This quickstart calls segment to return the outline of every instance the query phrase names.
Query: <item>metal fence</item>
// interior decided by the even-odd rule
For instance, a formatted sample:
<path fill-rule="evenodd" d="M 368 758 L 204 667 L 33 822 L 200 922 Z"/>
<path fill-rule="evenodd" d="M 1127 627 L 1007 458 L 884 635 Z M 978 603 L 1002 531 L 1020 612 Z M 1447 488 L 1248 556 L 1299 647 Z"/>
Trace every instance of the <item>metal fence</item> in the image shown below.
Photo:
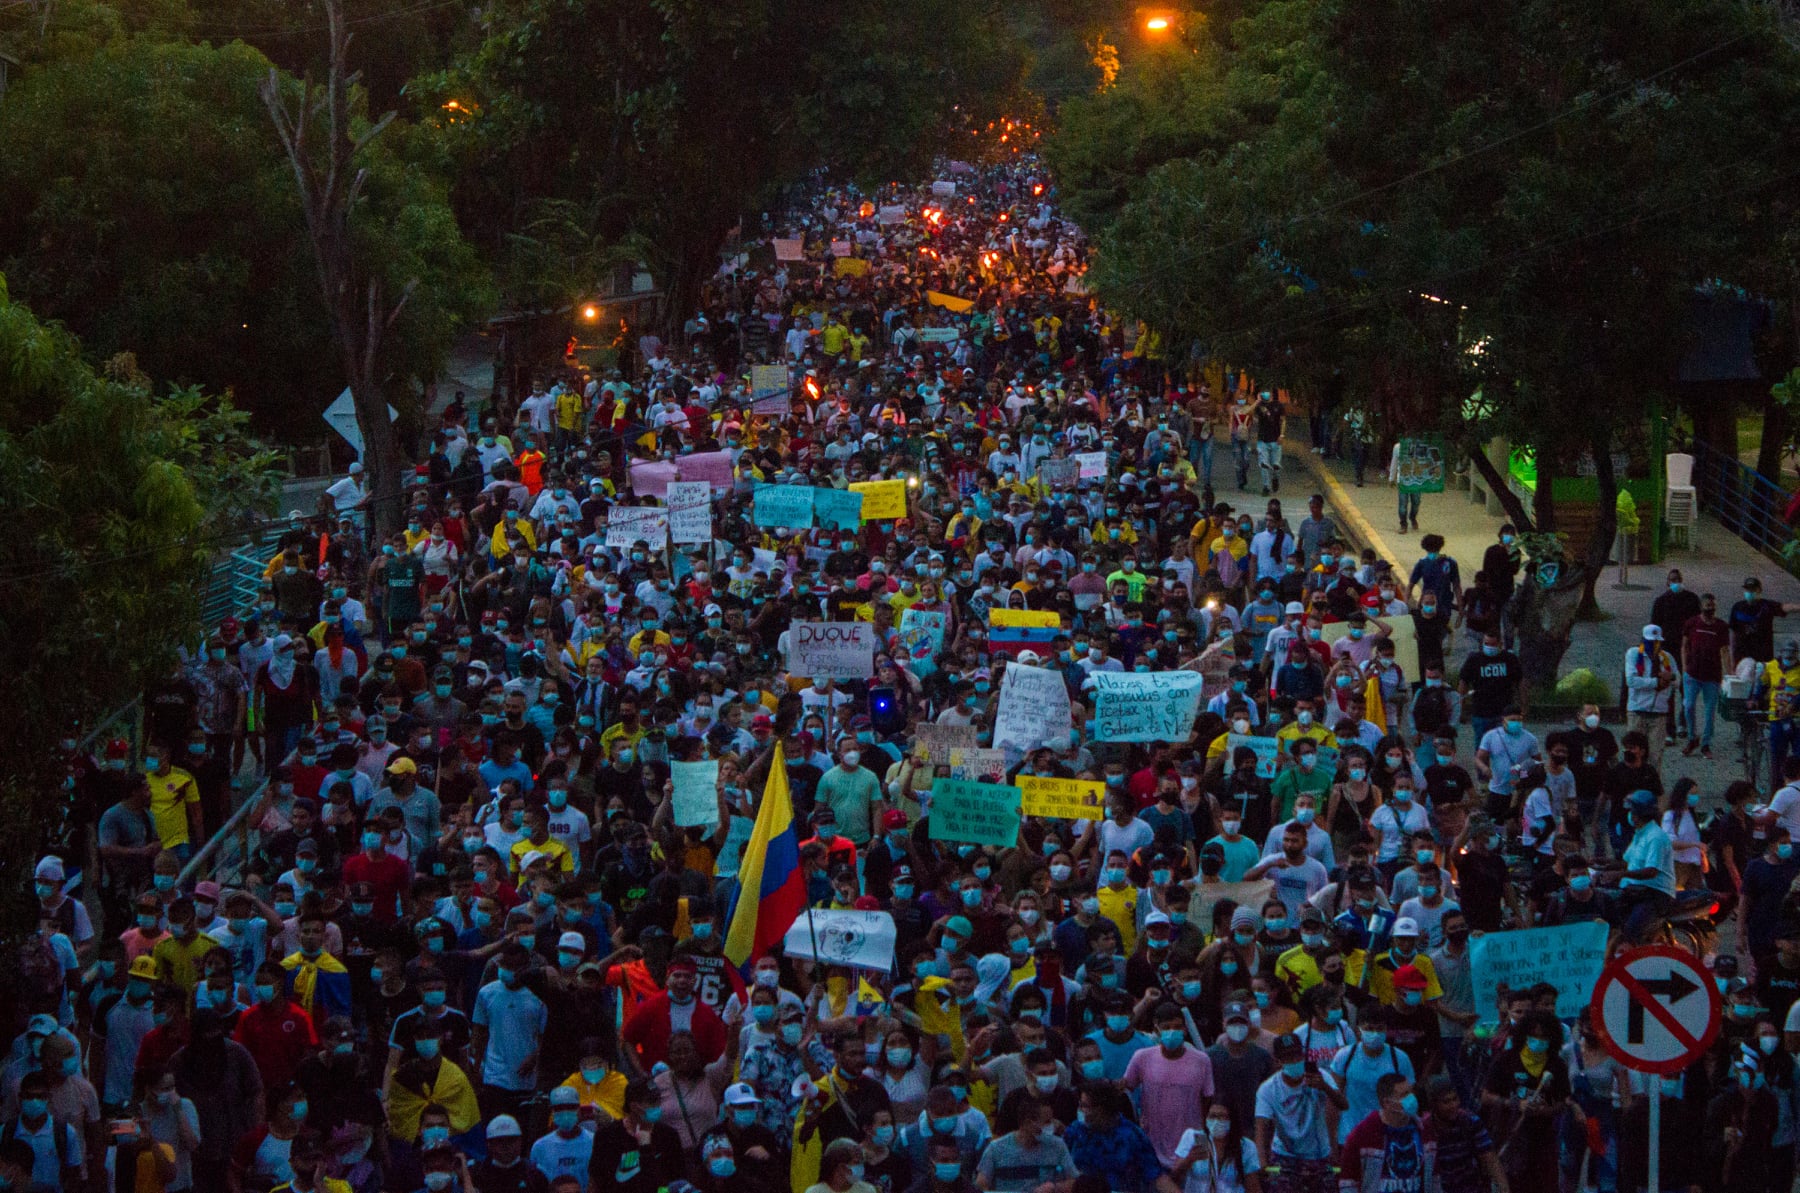
<path fill-rule="evenodd" d="M 1800 576 L 1800 569 L 1786 551 L 1795 539 L 1795 532 L 1783 516 L 1792 494 L 1761 473 L 1703 441 L 1695 441 L 1690 448 L 1694 461 L 1693 480 L 1704 512 L 1793 575 Z"/>

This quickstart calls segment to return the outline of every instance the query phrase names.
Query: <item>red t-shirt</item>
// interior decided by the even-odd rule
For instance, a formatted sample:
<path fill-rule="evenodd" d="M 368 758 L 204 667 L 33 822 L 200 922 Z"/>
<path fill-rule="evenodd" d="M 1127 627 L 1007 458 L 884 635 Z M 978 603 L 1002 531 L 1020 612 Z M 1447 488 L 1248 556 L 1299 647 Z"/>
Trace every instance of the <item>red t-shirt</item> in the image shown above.
<path fill-rule="evenodd" d="M 277 1003 L 258 1003 L 241 1014 L 233 1038 L 252 1054 L 266 1089 L 276 1089 L 294 1081 L 300 1061 L 318 1049 L 319 1041 L 312 1019 L 304 1009 L 284 997 Z"/>
<path fill-rule="evenodd" d="M 409 889 L 412 877 L 411 867 L 404 861 L 383 850 L 372 859 L 366 852 L 360 852 L 347 859 L 343 866 L 343 882 L 347 887 L 358 882 L 368 882 L 373 889 L 374 903 L 372 918 L 382 924 L 392 924 L 397 918 L 398 899 Z"/>

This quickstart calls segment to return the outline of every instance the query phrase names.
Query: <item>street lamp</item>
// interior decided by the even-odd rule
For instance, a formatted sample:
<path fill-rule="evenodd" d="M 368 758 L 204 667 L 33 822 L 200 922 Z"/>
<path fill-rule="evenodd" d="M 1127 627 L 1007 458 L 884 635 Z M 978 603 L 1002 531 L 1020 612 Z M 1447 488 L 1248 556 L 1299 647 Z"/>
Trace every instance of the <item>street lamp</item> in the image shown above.
<path fill-rule="evenodd" d="M 1164 33 L 1171 27 L 1171 22 L 1168 17 L 1161 15 L 1155 15 L 1147 18 L 1145 22 L 1145 30 L 1151 33 Z"/>

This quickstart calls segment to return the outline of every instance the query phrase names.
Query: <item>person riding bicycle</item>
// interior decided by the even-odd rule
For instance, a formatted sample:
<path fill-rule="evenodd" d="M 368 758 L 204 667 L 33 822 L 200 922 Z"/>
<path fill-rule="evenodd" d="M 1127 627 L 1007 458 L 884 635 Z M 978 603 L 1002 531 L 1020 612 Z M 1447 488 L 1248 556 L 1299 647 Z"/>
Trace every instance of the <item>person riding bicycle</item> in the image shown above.
<path fill-rule="evenodd" d="M 1789 637 L 1782 642 L 1776 657 L 1763 665 L 1757 680 L 1757 704 L 1762 704 L 1765 695 L 1769 723 L 1768 728 L 1771 774 L 1781 774 L 1783 761 L 1792 753 L 1800 753 L 1795 747 L 1800 741 L 1797 737 L 1796 715 L 1800 715 L 1800 641 Z"/>

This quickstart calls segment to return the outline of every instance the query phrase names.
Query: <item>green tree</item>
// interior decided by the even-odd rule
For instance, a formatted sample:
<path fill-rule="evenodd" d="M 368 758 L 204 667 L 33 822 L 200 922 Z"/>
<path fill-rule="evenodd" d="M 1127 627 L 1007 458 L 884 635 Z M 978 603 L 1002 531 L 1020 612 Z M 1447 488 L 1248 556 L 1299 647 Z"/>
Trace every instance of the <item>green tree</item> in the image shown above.
<path fill-rule="evenodd" d="M 208 559 L 253 514 L 273 511 L 274 458 L 245 437 L 246 417 L 227 402 L 191 388 L 153 393 L 128 361 L 102 375 L 86 362 L 76 339 L 10 299 L 0 278 L 0 506 L 16 512 L 14 531 L 0 545 L 0 660 L 16 693 L 0 739 L 0 802 L 11 830 L 0 837 L 0 868 L 13 875 L 28 873 L 32 854 L 61 821 L 63 766 L 55 744 L 79 720 L 122 705 L 199 633 L 200 584 Z M 0 936 L 34 927 L 28 883 L 8 883 L 0 909 Z"/>
<path fill-rule="evenodd" d="M 490 9 L 483 43 L 449 70 L 413 89 L 429 110 L 473 113 L 469 118 L 442 120 L 446 140 L 460 163 L 456 201 L 471 235 L 494 260 L 502 257 L 508 237 L 538 223 L 546 200 L 581 214 L 580 238 L 606 245 L 640 244 L 665 294 L 665 319 L 684 318 L 728 231 L 778 197 L 779 189 L 820 167 L 880 182 L 916 170 L 1011 97 L 1024 62 L 1004 34 L 993 0 L 923 0 L 900 11 L 877 0 L 808 0 L 717 5 L 684 0 L 509 0 Z"/>
<path fill-rule="evenodd" d="M 1399 427 L 1441 430 L 1471 450 L 1498 434 L 1537 455 L 1538 499 L 1527 509 L 1478 449 L 1469 453 L 1522 529 L 1544 532 L 1539 552 L 1590 594 L 1613 539 L 1614 451 L 1643 452 L 1646 417 L 1668 394 L 1684 346 L 1683 319 L 1696 285 L 1744 272 L 1770 239 L 1800 107 L 1793 42 L 1775 9 L 1731 0 L 1545 0 L 1424 10 L 1400 1 L 1271 0 L 1231 28 L 1221 62 L 1198 53 L 1175 65 L 1221 89 L 1220 135 L 1191 152 L 1155 145 L 1169 106 L 1125 147 L 1150 153 L 1139 180 L 1107 173 L 1090 130 L 1119 125 L 1122 106 L 1143 101 L 1140 83 L 1092 100 L 1055 157 L 1086 166 L 1071 200 L 1099 213 L 1096 283 L 1102 294 L 1178 339 L 1263 368 L 1314 394 L 1334 384 Z M 1584 538 L 1558 542 L 1552 480 L 1590 466 L 1601 496 Z M 1548 680 L 1567 645 L 1568 619 L 1558 614 L 1533 632 L 1527 666 L 1534 680 Z M 1484 418 L 1464 419 L 1465 398 L 1479 385 L 1489 400 Z"/>

